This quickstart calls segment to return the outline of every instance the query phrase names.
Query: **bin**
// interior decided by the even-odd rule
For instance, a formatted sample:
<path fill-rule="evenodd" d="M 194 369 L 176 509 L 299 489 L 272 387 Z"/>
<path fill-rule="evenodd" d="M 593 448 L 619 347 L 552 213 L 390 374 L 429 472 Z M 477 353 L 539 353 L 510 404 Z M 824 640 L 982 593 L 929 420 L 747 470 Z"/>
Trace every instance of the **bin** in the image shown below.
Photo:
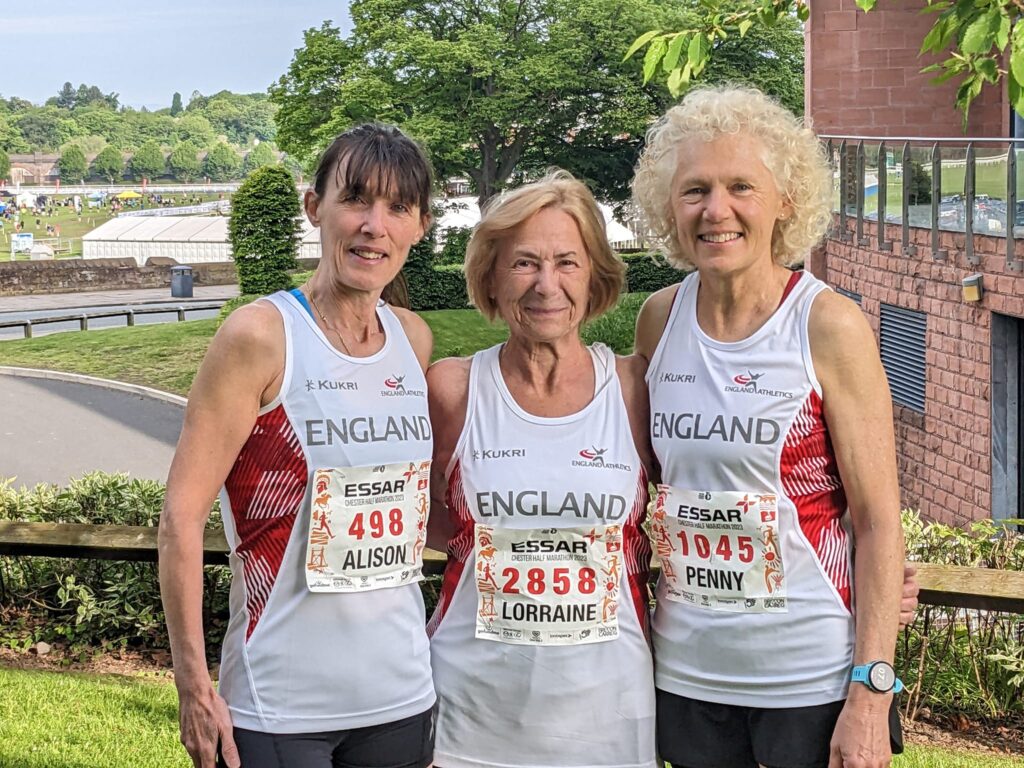
<path fill-rule="evenodd" d="M 175 266 L 171 268 L 171 294 L 172 298 L 193 298 L 193 272 L 191 266 Z"/>

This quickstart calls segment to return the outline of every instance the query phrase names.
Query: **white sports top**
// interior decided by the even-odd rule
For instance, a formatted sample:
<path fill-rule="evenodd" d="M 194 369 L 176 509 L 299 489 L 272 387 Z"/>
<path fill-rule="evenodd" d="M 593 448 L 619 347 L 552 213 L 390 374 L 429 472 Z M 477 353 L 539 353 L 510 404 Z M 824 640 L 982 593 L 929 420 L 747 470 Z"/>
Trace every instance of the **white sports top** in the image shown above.
<path fill-rule="evenodd" d="M 724 704 L 777 708 L 816 705 L 845 699 L 853 653 L 854 625 L 851 609 L 851 539 L 847 530 L 846 501 L 824 419 L 820 386 L 815 376 L 808 340 L 808 320 L 813 300 L 827 286 L 805 272 L 764 326 L 742 341 L 724 343 L 706 336 L 696 321 L 699 275 L 694 272 L 682 282 L 647 374 L 650 395 L 652 444 L 662 467 L 663 482 L 651 521 L 655 548 L 668 565 L 659 584 L 653 624 L 657 688 L 679 695 Z"/>
<path fill-rule="evenodd" d="M 439 701 L 434 760 L 446 768 L 497 766 L 544 768 L 576 766 L 655 766 L 655 719 L 651 654 L 646 636 L 649 542 L 641 527 L 648 499 L 647 478 L 634 444 L 611 350 L 599 344 L 590 348 L 596 372 L 596 395 L 586 407 L 573 415 L 551 418 L 530 415 L 515 402 L 499 370 L 498 345 L 473 356 L 465 425 L 447 469 L 447 506 L 456 526 L 438 607 L 430 623 L 432 660 Z M 617 603 L 587 602 L 617 594 Z"/>
<path fill-rule="evenodd" d="M 267 733 L 295 733 L 350 729 L 396 721 L 428 710 L 434 702 L 423 601 L 418 583 L 357 593 L 310 592 L 306 579 L 307 541 L 310 533 L 311 489 L 314 470 L 429 460 L 432 450 L 424 374 L 397 317 L 383 302 L 376 313 L 387 337 L 382 349 L 371 357 L 353 358 L 335 349 L 293 295 L 278 292 L 267 299 L 283 316 L 286 345 L 285 371 L 279 396 L 263 408 L 220 493 L 222 514 L 231 556 L 230 620 L 223 646 L 219 685 L 235 726 Z M 336 523 L 333 535 L 345 534 Z"/>

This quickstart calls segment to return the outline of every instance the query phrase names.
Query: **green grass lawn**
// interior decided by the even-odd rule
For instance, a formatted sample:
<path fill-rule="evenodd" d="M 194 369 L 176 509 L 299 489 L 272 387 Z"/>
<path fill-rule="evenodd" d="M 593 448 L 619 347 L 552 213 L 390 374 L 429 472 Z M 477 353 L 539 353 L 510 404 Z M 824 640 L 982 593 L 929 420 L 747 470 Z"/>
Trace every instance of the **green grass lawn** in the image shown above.
<path fill-rule="evenodd" d="M 188 768 L 191 764 L 178 741 L 176 691 L 166 680 L 106 675 L 0 669 L 0 765 L 4 768 Z M 1001 758 L 911 746 L 905 755 L 893 759 L 893 768 L 1022 768 L 1022 758 Z"/>
<path fill-rule="evenodd" d="M 186 768 L 192 764 L 178 740 L 176 691 L 171 683 L 111 675 L 89 675 L 67 672 L 20 671 L 0 669 L 0 766 L 8 768 Z"/>
<path fill-rule="evenodd" d="M 81 332 L 71 331 L 30 339 L 0 342 L 0 364 L 72 372 L 135 383 L 182 395 L 186 395 L 208 345 L 216 329 L 217 321 L 212 319 Z M 434 358 L 467 355 L 503 340 L 508 333 L 502 324 L 490 324 L 474 310 L 443 310 L 420 313 L 432 328 L 435 338 Z"/>

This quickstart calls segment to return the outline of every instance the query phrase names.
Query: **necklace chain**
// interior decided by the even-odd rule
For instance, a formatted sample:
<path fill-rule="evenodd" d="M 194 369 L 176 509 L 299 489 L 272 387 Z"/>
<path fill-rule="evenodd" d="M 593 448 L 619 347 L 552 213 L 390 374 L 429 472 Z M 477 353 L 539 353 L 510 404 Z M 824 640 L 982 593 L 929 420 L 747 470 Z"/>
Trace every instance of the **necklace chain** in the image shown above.
<path fill-rule="evenodd" d="M 326 316 L 320 308 L 313 296 L 312 291 L 307 285 L 306 287 L 307 295 L 312 305 L 320 317 L 326 329 L 332 331 L 338 339 L 345 353 L 351 356 L 352 354 L 347 344 L 339 331 L 332 326 L 328 321 Z"/>

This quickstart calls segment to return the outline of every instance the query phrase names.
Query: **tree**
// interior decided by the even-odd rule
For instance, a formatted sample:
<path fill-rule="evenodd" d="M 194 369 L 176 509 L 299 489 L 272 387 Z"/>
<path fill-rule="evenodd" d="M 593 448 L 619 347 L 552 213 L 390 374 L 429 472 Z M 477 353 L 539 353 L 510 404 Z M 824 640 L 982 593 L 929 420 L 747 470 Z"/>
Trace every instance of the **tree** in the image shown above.
<path fill-rule="evenodd" d="M 291 279 L 286 270 L 295 269 L 300 227 L 298 219 L 301 209 L 294 181 L 286 169 L 279 165 L 260 168 L 253 172 L 232 197 L 232 208 L 229 223 L 229 234 L 241 292 L 245 294 L 264 294 L 291 287 Z"/>
<path fill-rule="evenodd" d="M 217 142 L 209 150 L 205 159 L 204 166 L 205 173 L 212 181 L 221 182 L 237 178 L 241 164 L 241 159 L 235 149 L 223 142 Z"/>
<path fill-rule="evenodd" d="M 170 115 L 174 117 L 178 116 L 183 110 L 181 93 L 175 92 L 172 98 L 172 104 L 170 108 Z"/>
<path fill-rule="evenodd" d="M 112 183 L 123 175 L 124 169 L 124 161 L 120 150 L 108 145 L 94 158 L 91 168 L 93 174 L 100 176 L 106 179 L 108 183 Z"/>
<path fill-rule="evenodd" d="M 88 165 L 84 152 L 76 145 L 69 145 L 62 153 L 58 162 L 58 166 L 61 180 L 67 182 L 81 182 L 85 177 Z"/>
<path fill-rule="evenodd" d="M 955 106 L 962 111 L 965 129 L 970 106 L 986 84 L 997 84 L 1006 76 L 1010 103 L 1018 113 L 1024 114 L 1024 24 L 1018 23 L 1024 16 L 1024 4 L 1018 0 L 926 0 L 925 12 L 935 14 L 935 23 L 922 41 L 920 52 L 948 56 L 944 60 L 926 67 L 923 71 L 938 72 L 934 82 L 939 83 L 960 77 Z M 692 24 L 648 31 L 634 41 L 626 57 L 646 48 L 643 64 L 645 83 L 653 77 L 660 67 L 670 91 L 675 95 L 681 93 L 702 73 L 712 58 L 717 43 L 735 36 L 742 38 L 756 25 L 767 29 L 792 15 L 805 22 L 809 16 L 809 0 L 702 0 Z M 876 7 L 878 0 L 855 0 L 857 6 L 866 13 Z"/>
<path fill-rule="evenodd" d="M 150 140 L 141 145 L 131 159 L 131 165 L 132 175 L 137 179 L 153 179 L 166 174 L 167 164 L 162 150 L 157 142 Z"/>
<path fill-rule="evenodd" d="M 284 150 L 309 162 L 332 136 L 356 123 L 373 119 L 395 122 L 427 145 L 439 176 L 466 175 L 472 179 L 481 203 L 508 183 L 514 172 L 533 173 L 555 159 L 573 171 L 594 146 L 604 146 L 615 162 L 607 164 L 623 188 L 631 173 L 636 146 L 652 117 L 663 110 L 667 95 L 662 87 L 641 87 L 624 61 L 625 42 L 670 8 L 668 0 L 466 0 L 427 5 L 407 0 L 358 0 L 351 5 L 354 28 L 347 40 L 328 23 L 305 32 L 305 46 L 297 51 L 287 73 L 269 91 L 279 108 L 277 141 Z M 602 193 L 613 186 L 596 177 Z M 586 143 L 576 143 L 577 134 L 586 132 Z"/>
<path fill-rule="evenodd" d="M 76 101 L 76 92 L 70 81 L 64 83 L 56 98 L 53 100 L 55 105 L 69 110 L 74 108 Z"/>
<path fill-rule="evenodd" d="M 258 168 L 269 165 L 277 164 L 278 158 L 271 144 L 263 142 L 254 147 L 246 156 L 243 166 L 243 173 L 247 176 L 253 171 Z"/>
<path fill-rule="evenodd" d="M 9 177 L 11 165 L 8 154 L 2 149 L 0 149 L 0 180 L 5 180 Z"/>
<path fill-rule="evenodd" d="M 172 149 L 168 162 L 169 168 L 176 179 L 187 182 L 193 180 L 199 176 L 201 168 L 201 164 L 197 156 L 198 148 L 190 141 L 182 141 Z"/>
<path fill-rule="evenodd" d="M 198 147 L 211 145 L 216 139 L 216 135 L 209 121 L 201 114 L 187 112 L 175 120 L 175 132 L 179 141 L 189 141 Z"/>

